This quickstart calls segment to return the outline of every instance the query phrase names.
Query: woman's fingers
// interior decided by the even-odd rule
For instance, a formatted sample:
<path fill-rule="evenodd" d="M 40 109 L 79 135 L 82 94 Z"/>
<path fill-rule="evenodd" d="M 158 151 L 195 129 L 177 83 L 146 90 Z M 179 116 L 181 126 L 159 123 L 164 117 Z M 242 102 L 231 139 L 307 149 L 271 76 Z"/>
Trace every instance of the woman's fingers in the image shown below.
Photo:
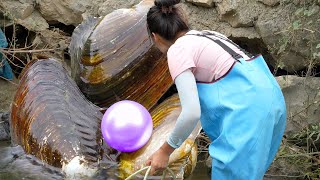
<path fill-rule="evenodd" d="M 167 167 L 169 159 L 169 154 L 164 151 L 160 149 L 154 153 L 146 162 L 147 167 L 148 166 L 151 166 L 150 173 L 148 174 L 152 175 L 156 174 L 155 173 L 159 171 L 160 172 L 164 170 Z"/>
<path fill-rule="evenodd" d="M 152 161 L 150 160 L 152 159 L 148 159 L 146 162 L 146 166 L 150 166 Z"/>
<path fill-rule="evenodd" d="M 165 164 L 161 164 L 153 162 L 151 162 L 151 166 L 150 175 L 153 175 L 157 172 L 162 172 L 166 167 L 166 165 Z"/>
<path fill-rule="evenodd" d="M 152 165 L 151 168 L 151 169 L 149 174 L 152 175 L 154 175 L 156 170 Z"/>

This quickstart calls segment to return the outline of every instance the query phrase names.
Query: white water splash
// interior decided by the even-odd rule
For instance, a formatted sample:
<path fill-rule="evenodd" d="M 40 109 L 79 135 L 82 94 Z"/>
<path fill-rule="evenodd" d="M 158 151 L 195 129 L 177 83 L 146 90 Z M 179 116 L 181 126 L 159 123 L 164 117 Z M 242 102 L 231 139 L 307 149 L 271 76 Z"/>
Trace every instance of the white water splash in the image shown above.
<path fill-rule="evenodd" d="M 95 175 L 97 171 L 97 169 L 95 169 L 88 167 L 86 161 L 82 158 L 78 156 L 76 156 L 67 164 L 63 163 L 62 170 L 65 174 L 66 175 L 66 179 L 72 180 L 77 179 L 85 179 L 85 177 L 91 177 Z"/>

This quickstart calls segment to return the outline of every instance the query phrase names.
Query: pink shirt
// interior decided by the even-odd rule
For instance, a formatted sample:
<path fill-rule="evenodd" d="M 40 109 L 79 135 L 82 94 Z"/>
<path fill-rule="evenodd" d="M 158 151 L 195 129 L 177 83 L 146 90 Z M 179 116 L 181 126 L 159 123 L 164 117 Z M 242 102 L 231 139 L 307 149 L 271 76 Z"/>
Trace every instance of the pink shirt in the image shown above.
<path fill-rule="evenodd" d="M 169 70 L 173 80 L 181 73 L 186 70 L 190 68 L 192 71 L 197 81 L 204 82 L 211 82 L 214 80 L 218 79 L 228 72 L 228 71 L 232 66 L 235 61 L 233 57 L 227 52 L 217 44 L 211 40 L 207 38 L 194 35 L 185 35 L 176 40 L 174 44 L 170 47 L 167 53 Z M 224 43 L 236 52 L 244 57 L 244 59 L 250 59 L 246 55 L 235 46 L 228 42 L 220 39 Z M 202 32 L 191 30 L 186 34 L 196 34 Z M 223 34 L 211 31 L 209 32 L 214 33 L 226 38 Z M 215 39 L 215 36 L 209 36 Z"/>

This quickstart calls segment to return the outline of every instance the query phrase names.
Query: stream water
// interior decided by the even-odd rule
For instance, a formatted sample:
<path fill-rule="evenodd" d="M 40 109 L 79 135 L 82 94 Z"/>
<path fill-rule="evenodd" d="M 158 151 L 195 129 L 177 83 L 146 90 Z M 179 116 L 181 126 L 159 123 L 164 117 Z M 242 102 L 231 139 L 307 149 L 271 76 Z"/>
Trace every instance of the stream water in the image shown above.
<path fill-rule="evenodd" d="M 0 141 L 0 180 L 53 180 L 64 179 L 63 175 L 60 171 L 60 169 L 49 166 L 36 159 L 32 156 L 26 155 L 21 147 L 19 146 L 12 147 L 9 141 Z M 207 169 L 203 163 L 198 163 L 198 164 L 194 172 L 191 176 L 186 179 L 188 180 L 210 180 Z M 109 168 L 107 169 L 103 169 L 98 172 L 97 176 L 92 179 L 96 180 L 117 179 L 116 174 L 116 169 Z"/>

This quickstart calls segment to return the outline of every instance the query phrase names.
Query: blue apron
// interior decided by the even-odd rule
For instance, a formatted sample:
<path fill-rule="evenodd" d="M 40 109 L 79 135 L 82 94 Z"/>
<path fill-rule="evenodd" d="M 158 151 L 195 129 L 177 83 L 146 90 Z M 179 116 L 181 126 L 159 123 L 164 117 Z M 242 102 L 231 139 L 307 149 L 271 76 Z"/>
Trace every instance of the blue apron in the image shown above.
<path fill-rule="evenodd" d="M 283 95 L 279 86 L 261 55 L 247 61 L 237 54 L 229 49 L 226 50 L 237 60 L 232 68 L 224 77 L 217 81 L 212 83 L 203 83 L 197 82 L 198 91 L 201 107 L 201 122 L 203 129 L 212 142 L 209 147 L 209 152 L 212 159 L 212 179 L 222 180 L 226 179 L 234 180 L 238 179 L 245 180 L 261 180 L 274 158 L 280 145 L 285 128 L 286 120 L 286 108 Z"/>

